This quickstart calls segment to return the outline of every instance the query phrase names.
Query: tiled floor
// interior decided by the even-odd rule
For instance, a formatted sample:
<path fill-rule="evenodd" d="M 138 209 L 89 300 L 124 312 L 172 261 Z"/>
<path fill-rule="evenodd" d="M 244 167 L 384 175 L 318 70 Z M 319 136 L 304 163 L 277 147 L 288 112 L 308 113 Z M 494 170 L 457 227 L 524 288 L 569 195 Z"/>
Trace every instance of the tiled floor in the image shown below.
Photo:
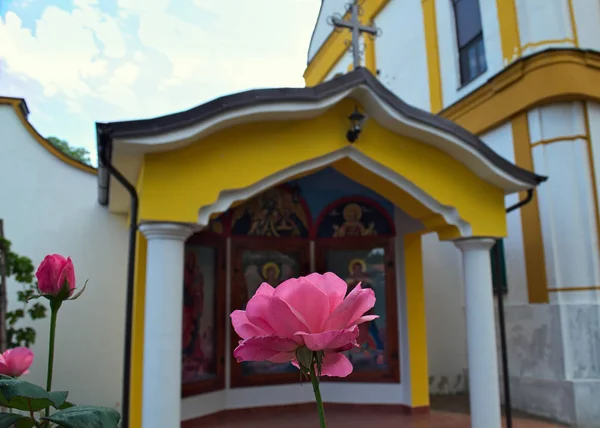
<path fill-rule="evenodd" d="M 366 411 L 357 407 L 352 409 L 326 409 L 326 416 L 328 428 L 386 428 L 470 428 L 469 416 L 465 414 L 433 411 L 429 414 L 419 415 L 403 415 L 396 412 Z M 212 418 L 201 423 L 183 423 L 182 428 L 318 428 L 319 424 L 316 412 L 305 409 L 291 409 L 287 411 L 281 411 L 263 414 L 251 412 L 223 415 L 219 418 Z M 557 428 L 562 426 L 545 422 L 523 419 L 514 419 L 513 428 Z"/>

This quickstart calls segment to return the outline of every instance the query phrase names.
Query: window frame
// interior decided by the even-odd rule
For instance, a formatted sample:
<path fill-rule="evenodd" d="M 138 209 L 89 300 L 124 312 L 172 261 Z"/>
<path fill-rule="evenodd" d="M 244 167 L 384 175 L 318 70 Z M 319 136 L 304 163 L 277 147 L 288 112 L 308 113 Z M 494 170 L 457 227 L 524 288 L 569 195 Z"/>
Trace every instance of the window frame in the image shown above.
<path fill-rule="evenodd" d="M 458 70 L 460 87 L 464 87 L 475 80 L 479 77 L 487 72 L 488 68 L 484 37 L 483 34 L 483 24 L 481 16 L 480 0 L 470 0 L 477 2 L 479 12 L 478 14 L 480 30 L 472 37 L 468 41 L 461 43 L 460 38 L 459 17 L 457 11 L 457 7 L 458 3 L 465 0 L 450 0 L 452 4 L 456 42 L 457 55 L 458 59 Z M 465 71 L 469 70 L 468 66 L 463 68 L 463 64 L 468 64 L 468 58 L 469 52 L 473 49 L 477 49 L 477 45 L 480 45 L 483 53 L 483 63 L 478 68 L 477 72 L 471 75 L 466 75 Z"/>

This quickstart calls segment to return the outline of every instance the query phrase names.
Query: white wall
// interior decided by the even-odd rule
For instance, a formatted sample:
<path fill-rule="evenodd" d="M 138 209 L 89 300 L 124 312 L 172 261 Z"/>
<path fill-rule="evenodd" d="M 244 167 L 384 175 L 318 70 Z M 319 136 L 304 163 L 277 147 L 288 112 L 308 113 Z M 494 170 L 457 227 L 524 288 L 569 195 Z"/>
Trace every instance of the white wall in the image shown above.
<path fill-rule="evenodd" d="M 310 43 L 308 57 L 311 60 L 328 37 L 333 30 L 333 27 L 328 22 L 328 18 L 335 13 L 344 14 L 346 5 L 349 1 L 345 0 L 322 0 L 322 3 L 320 11 Z"/>
<path fill-rule="evenodd" d="M 380 72 L 379 78 L 384 85 L 406 102 L 416 107 L 426 110 L 430 109 L 427 55 L 425 43 L 423 13 L 421 3 L 417 1 L 408 2 L 396 1 L 391 1 L 377 17 L 376 23 L 382 30 L 381 35 L 376 38 L 376 60 L 377 68 Z"/>
<path fill-rule="evenodd" d="M 435 233 L 423 235 L 423 262 L 427 324 L 427 336 L 430 383 L 430 394 L 446 394 L 464 391 L 466 384 L 465 371 L 467 367 L 466 344 L 466 330 L 464 308 L 464 290 L 462 270 L 462 260 L 460 250 L 451 242 L 440 241 Z"/>
<path fill-rule="evenodd" d="M 444 107 L 449 106 L 479 87 L 503 68 L 503 63 L 496 2 L 492 0 L 480 0 L 480 7 L 487 66 L 486 72 L 464 86 L 461 86 L 460 77 L 457 38 L 453 7 L 451 1 L 437 0 L 436 5 L 438 44 L 442 82 L 443 103 Z"/>
<path fill-rule="evenodd" d="M 528 295 L 525 260 L 523 235 L 520 210 L 515 210 L 507 215 L 507 228 L 508 234 L 504 241 L 506 267 L 507 275 L 508 295 L 505 300 L 508 304 L 524 303 L 528 303 Z M 512 127 L 510 123 L 506 123 L 481 136 L 482 140 L 498 154 L 514 164 L 515 162 L 514 149 L 514 145 L 512 133 Z M 519 200 L 518 194 L 513 194 L 505 196 L 505 206 L 508 207 L 516 204 Z"/>
<path fill-rule="evenodd" d="M 600 2 L 593 0 L 572 0 L 576 23 L 576 28 L 579 41 L 580 47 L 587 49 L 600 50 L 600 20 Z"/>
<path fill-rule="evenodd" d="M 79 404 L 102 405 L 120 410 L 123 354 L 127 245 L 127 231 L 125 220 L 111 215 L 97 203 L 97 178 L 61 162 L 38 144 L 22 125 L 12 107 L 0 104 L 0 218 L 4 219 L 5 236 L 12 241 L 14 251 L 33 260 L 36 268 L 46 254 L 57 253 L 72 257 L 75 266 L 78 285 L 89 279 L 87 289 L 78 300 L 64 303 L 59 313 L 56 344 L 53 389 L 70 391 L 69 400 Z M 31 373 L 23 378 L 45 387 L 49 317 L 32 325 L 37 331 L 37 342 L 32 348 L 35 358 Z M 9 281 L 9 308 L 17 308 L 16 293 L 19 288 L 13 281 Z"/>
<path fill-rule="evenodd" d="M 597 286 L 600 282 L 600 276 L 598 242 L 591 171 L 586 139 L 580 137 L 586 134 L 583 107 L 582 103 L 574 102 L 544 106 L 529 112 L 528 117 L 531 143 L 535 144 L 544 140 L 556 140 L 548 144 L 536 144 L 532 150 L 535 171 L 540 174 L 550 176 L 549 180 L 539 186 L 538 195 L 549 288 L 580 287 Z M 571 299 L 584 296 L 572 293 L 551 293 L 551 297 Z"/>
<path fill-rule="evenodd" d="M 571 42 L 563 42 L 564 39 L 574 39 L 573 32 L 571 23 L 568 0 L 515 0 L 521 44 L 523 48 L 523 55 L 531 54 L 546 49 L 550 46 L 555 47 L 572 47 L 575 45 Z M 586 1 L 586 7 L 594 1 Z M 552 43 L 542 43 L 552 41 Z"/>

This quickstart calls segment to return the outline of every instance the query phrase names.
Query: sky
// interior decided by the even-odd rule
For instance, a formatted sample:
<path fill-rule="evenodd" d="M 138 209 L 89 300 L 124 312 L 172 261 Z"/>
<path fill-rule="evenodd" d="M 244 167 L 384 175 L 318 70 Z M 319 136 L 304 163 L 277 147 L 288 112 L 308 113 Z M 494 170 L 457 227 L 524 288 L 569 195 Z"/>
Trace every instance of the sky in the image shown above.
<path fill-rule="evenodd" d="M 0 96 L 24 97 L 30 110 L 30 122 L 44 137 L 55 136 L 66 140 L 73 146 L 86 148 L 91 152 L 92 164 L 96 164 L 95 122 L 113 121 L 152 117 L 187 109 L 223 95 L 249 89 L 269 87 L 302 87 L 308 47 L 320 6 L 320 0 L 0 0 Z"/>

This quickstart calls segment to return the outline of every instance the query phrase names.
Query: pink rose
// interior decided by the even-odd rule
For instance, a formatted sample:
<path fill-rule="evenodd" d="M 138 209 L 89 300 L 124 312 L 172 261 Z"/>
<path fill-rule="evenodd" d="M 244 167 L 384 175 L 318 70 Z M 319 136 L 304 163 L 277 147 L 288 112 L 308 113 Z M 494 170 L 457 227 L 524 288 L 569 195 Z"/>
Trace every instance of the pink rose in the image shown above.
<path fill-rule="evenodd" d="M 232 323 L 236 332 L 242 339 L 233 354 L 237 361 L 268 361 L 278 363 L 292 362 L 297 367 L 296 351 L 304 346 L 311 351 L 324 351 L 321 375 L 347 377 L 352 371 L 352 364 L 341 352 L 357 347 L 358 325 L 379 318 L 374 315 L 362 316 L 374 306 L 376 299 L 372 289 L 362 289 L 359 283 L 345 299 L 347 283 L 333 273 L 318 274 L 314 273 L 309 276 L 289 279 L 275 288 L 266 283 L 262 284 L 248 303 L 246 311 L 236 310 L 231 315 Z"/>
<path fill-rule="evenodd" d="M 16 348 L 7 350 L 2 354 L 0 354 L 0 374 L 14 377 L 18 377 L 24 374 L 29 374 L 29 368 L 32 364 L 34 357 L 33 352 L 24 347 L 18 347 Z"/>
<path fill-rule="evenodd" d="M 71 296 L 76 285 L 74 267 L 70 257 L 66 258 L 57 254 L 53 254 L 45 257 L 37 270 L 36 275 L 38 282 L 38 290 L 44 295 L 57 296 L 64 290 L 68 292 L 66 297 Z"/>

